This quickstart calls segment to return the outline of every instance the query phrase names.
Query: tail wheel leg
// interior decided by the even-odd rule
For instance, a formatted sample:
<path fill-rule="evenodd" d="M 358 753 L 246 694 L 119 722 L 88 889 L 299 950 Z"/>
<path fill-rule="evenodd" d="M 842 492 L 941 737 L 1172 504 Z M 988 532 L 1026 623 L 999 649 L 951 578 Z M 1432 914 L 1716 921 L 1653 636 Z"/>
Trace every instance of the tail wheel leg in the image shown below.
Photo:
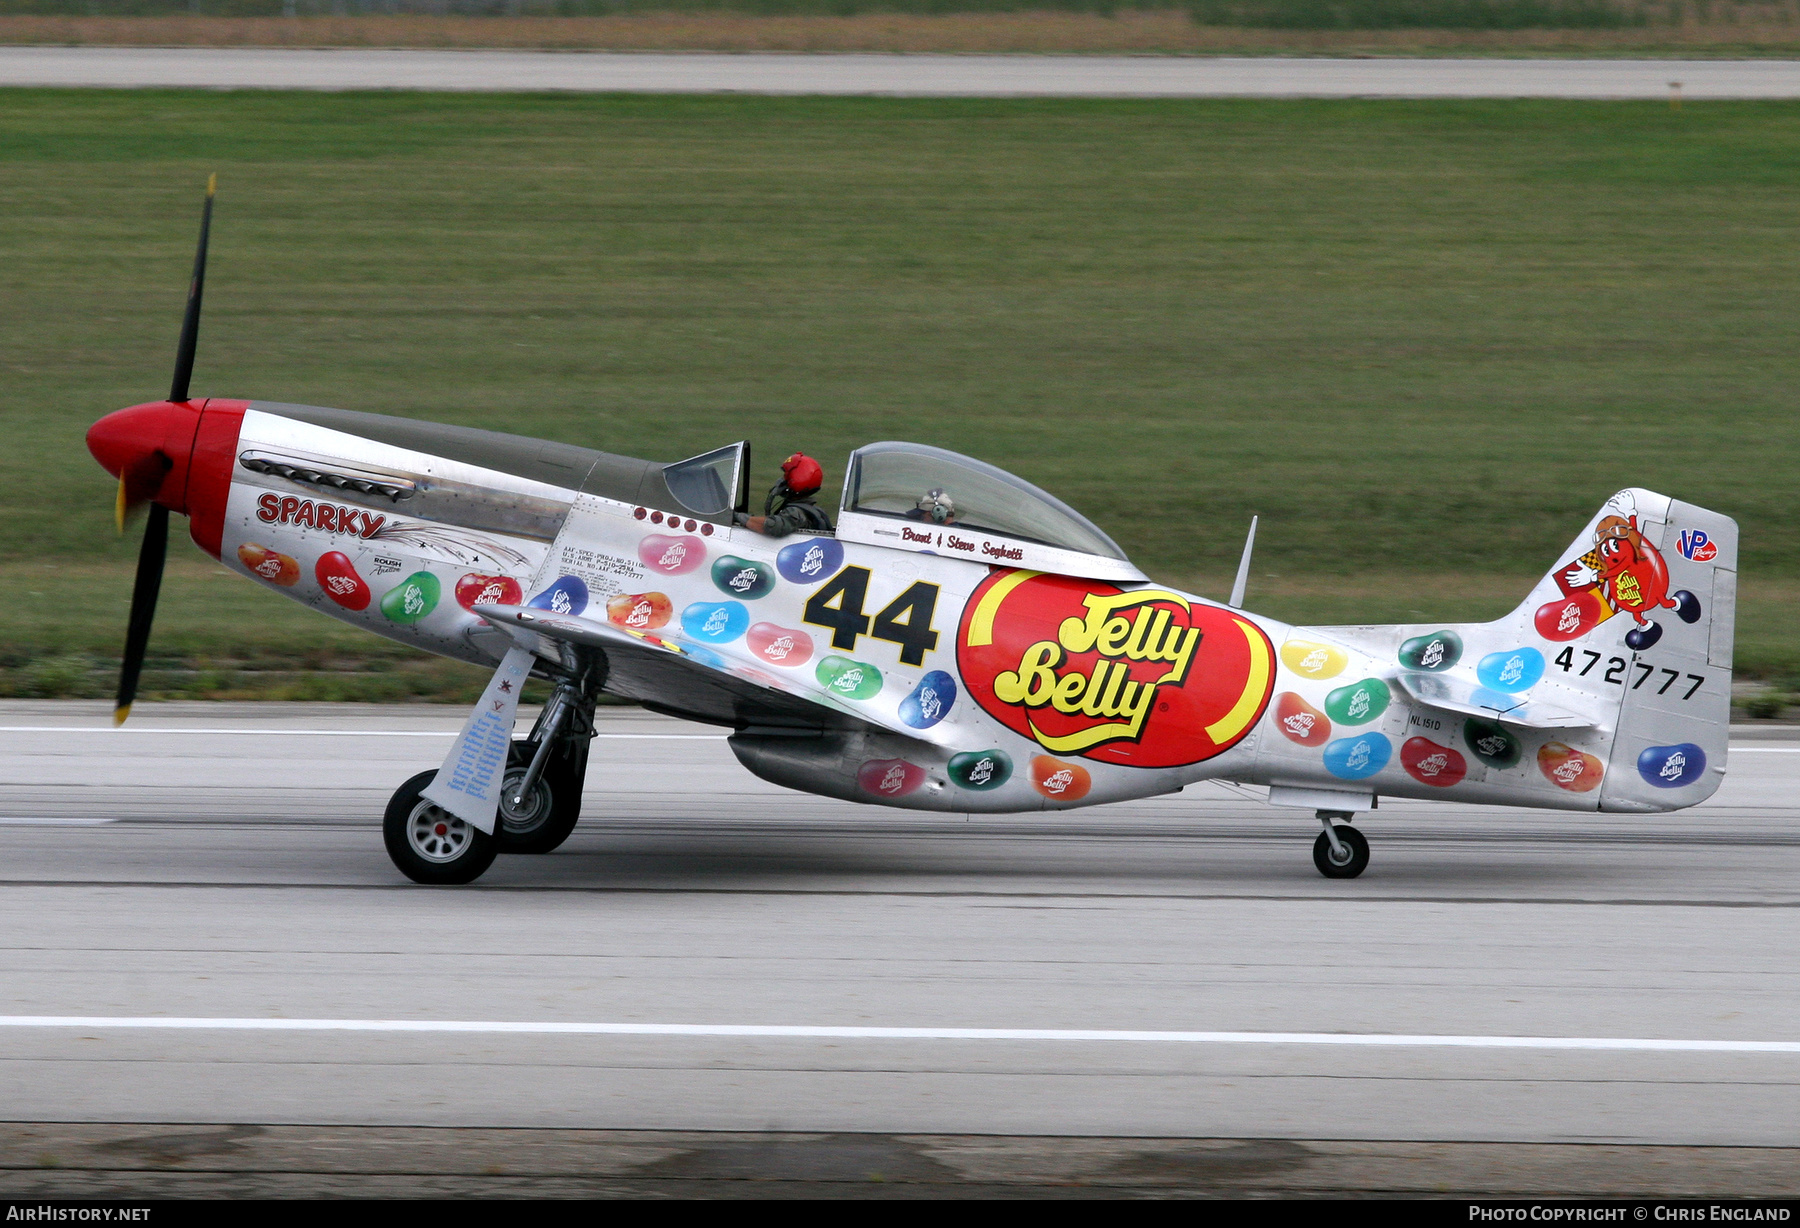
<path fill-rule="evenodd" d="M 1367 868 L 1370 855 L 1368 842 L 1362 833 L 1347 823 L 1336 823 L 1338 818 L 1349 819 L 1349 815 L 1341 812 L 1319 811 L 1318 817 L 1324 829 L 1315 842 L 1313 854 L 1315 864 L 1320 873 L 1329 878 L 1348 879 L 1357 877 Z"/>

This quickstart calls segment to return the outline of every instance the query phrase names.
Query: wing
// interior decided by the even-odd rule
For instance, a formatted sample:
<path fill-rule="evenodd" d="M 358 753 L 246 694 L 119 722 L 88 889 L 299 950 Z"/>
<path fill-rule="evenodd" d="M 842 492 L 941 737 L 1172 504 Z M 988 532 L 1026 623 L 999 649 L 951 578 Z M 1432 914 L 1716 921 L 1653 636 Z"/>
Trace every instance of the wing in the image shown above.
<path fill-rule="evenodd" d="M 482 605 L 478 612 L 521 645 L 550 658 L 560 657 L 565 646 L 577 652 L 600 652 L 607 659 L 607 691 L 639 702 L 650 710 L 697 721 L 741 729 L 867 729 L 873 726 L 858 717 L 802 694 L 786 692 L 774 678 L 756 676 L 759 672 L 718 658 L 707 660 L 689 648 L 650 633 L 633 632 L 590 619 L 513 606 Z"/>

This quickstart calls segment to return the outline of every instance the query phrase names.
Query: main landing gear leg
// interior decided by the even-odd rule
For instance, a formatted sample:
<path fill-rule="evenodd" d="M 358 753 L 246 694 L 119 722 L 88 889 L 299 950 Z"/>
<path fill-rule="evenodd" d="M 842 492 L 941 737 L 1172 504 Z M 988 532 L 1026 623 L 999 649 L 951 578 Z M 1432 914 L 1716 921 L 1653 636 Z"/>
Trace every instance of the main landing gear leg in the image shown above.
<path fill-rule="evenodd" d="M 1361 832 L 1348 824 L 1352 816 L 1349 812 L 1320 810 L 1317 815 L 1324 829 L 1315 842 L 1314 861 L 1319 872 L 1329 878 L 1354 879 L 1366 869 L 1370 856 L 1368 842 Z M 1345 821 L 1341 824 L 1337 823 L 1338 818 Z"/>
<path fill-rule="evenodd" d="M 601 669 L 589 669 L 562 677 L 528 739 L 514 743 L 501 790 L 497 834 L 499 853 L 549 853 L 569 837 L 579 818 Z"/>

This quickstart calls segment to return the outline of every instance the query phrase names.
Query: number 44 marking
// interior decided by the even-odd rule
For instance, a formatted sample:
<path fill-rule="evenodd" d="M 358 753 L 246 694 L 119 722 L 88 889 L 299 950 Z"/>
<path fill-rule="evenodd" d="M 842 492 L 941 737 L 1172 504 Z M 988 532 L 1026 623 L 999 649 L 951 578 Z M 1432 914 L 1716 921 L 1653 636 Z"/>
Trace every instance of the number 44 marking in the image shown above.
<path fill-rule="evenodd" d="M 1581 650 L 1588 660 L 1579 670 L 1575 670 L 1574 649 L 1566 646 L 1553 662 L 1565 672 L 1575 671 L 1578 676 L 1585 676 L 1600 661 L 1602 654 L 1586 649 Z M 1623 676 L 1627 663 L 1622 657 L 1608 658 L 1608 667 L 1603 676 L 1604 681 L 1618 685 L 1625 685 Z M 1635 661 L 1630 664 L 1642 672 L 1630 686 L 1631 690 L 1639 690 L 1659 669 L 1641 661 Z M 1663 666 L 1659 672 L 1667 677 L 1656 690 L 1657 695 L 1666 694 L 1674 683 L 1685 676 L 1681 672 Z M 1691 699 L 1705 682 L 1705 676 L 1689 673 L 1684 677 L 1693 683 L 1679 697 L 1684 701 Z"/>
<path fill-rule="evenodd" d="M 805 604 L 804 619 L 807 623 L 833 628 L 832 647 L 853 652 L 858 636 L 867 635 L 901 645 L 900 662 L 915 666 L 922 664 L 924 654 L 936 648 L 939 633 L 931 627 L 940 586 L 918 580 L 874 616 L 873 623 L 864 611 L 871 572 L 863 567 L 846 567 L 822 586 Z"/>

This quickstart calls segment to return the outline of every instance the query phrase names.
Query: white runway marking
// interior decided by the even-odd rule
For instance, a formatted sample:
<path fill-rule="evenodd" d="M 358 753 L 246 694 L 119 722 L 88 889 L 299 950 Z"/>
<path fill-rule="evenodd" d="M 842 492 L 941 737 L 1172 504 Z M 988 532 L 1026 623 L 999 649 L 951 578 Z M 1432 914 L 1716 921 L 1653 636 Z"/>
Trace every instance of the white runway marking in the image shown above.
<path fill-rule="evenodd" d="M 357 737 L 456 737 L 457 730 L 424 731 L 336 729 L 296 729 L 243 727 L 221 728 L 187 727 L 152 728 L 140 727 L 102 727 L 0 726 L 0 732 L 157 735 L 170 734 L 223 736 L 334 736 Z M 633 740 L 724 740 L 728 735 L 670 734 L 664 733 L 597 733 L 595 738 Z"/>
<path fill-rule="evenodd" d="M 1709 60 L 1225 57 L 1193 56 L 612 53 L 489 50 L 87 47 L 0 47 L 0 86 L 253 89 L 409 89 L 465 91 L 590 91 L 920 96 L 1593 98 L 1666 100 L 1677 81 L 1685 99 L 1800 97 L 1800 62 L 1789 60 Z"/>
<path fill-rule="evenodd" d="M 1402 1047 L 1800 1054 L 1800 1041 L 1745 1041 L 1645 1038 L 1131 1030 L 955 1028 L 849 1026 L 423 1020 L 92 1016 L 0 1016 L 0 1028 L 120 1029 L 591 1035 L 853 1040 L 1034 1041 L 1093 1043 L 1142 1043 Z"/>

